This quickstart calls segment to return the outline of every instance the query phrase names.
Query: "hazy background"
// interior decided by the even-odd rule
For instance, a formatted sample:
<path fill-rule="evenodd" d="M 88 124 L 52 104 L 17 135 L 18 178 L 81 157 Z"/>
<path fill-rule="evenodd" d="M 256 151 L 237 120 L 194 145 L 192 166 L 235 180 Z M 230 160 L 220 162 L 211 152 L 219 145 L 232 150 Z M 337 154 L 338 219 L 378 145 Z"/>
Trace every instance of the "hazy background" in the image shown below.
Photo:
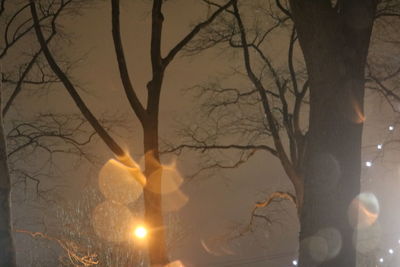
<path fill-rule="evenodd" d="M 185 238 L 176 244 L 171 251 L 171 259 L 181 261 L 187 266 L 289 266 L 296 255 L 298 235 L 298 224 L 295 211 L 290 203 L 281 203 L 272 209 L 281 211 L 276 222 L 268 226 L 260 224 L 256 231 L 227 243 L 222 239 L 240 224 L 245 224 L 249 219 L 254 202 L 262 200 L 272 192 L 293 190 L 277 159 L 263 152 L 259 152 L 248 162 L 237 169 L 216 172 L 211 176 L 200 176 L 184 184 L 182 189 L 189 199 L 188 203 L 176 213 L 185 232 Z M 81 95 L 97 116 L 126 119 L 130 123 L 129 128 L 113 128 L 111 132 L 124 146 L 139 163 L 142 152 L 142 134 L 140 125 L 133 114 L 125 97 L 117 69 L 111 34 L 111 21 L 109 1 L 101 1 L 91 9 L 83 10 L 81 16 L 63 20 L 64 30 L 71 42 L 57 49 L 58 54 L 81 59 L 71 73 L 74 81 L 82 87 Z M 212 49 L 194 57 L 178 57 L 167 70 L 161 97 L 160 122 L 160 138 L 176 144 L 180 142 L 175 130 L 181 120 L 187 122 L 196 111 L 192 95 L 184 94 L 182 90 L 207 81 L 218 75 L 228 73 L 232 67 L 240 66 L 242 59 L 232 57 L 218 49 Z M 363 191 L 373 192 L 379 200 L 380 212 L 377 246 L 379 255 L 387 256 L 387 249 L 400 247 L 397 241 L 400 237 L 399 225 L 400 219 L 398 207 L 400 170 L 398 150 L 389 147 L 385 150 L 384 157 L 376 159 L 371 168 L 363 167 Z M 121 29 L 127 61 L 134 86 L 141 100 L 145 101 L 146 83 L 150 80 L 151 74 L 149 45 L 150 41 L 150 22 L 151 2 L 142 0 L 126 1 L 121 2 Z M 196 0 L 170 0 L 165 3 L 163 10 L 165 19 L 163 44 L 164 54 L 191 29 L 192 25 L 205 17 L 207 10 Z M 78 166 L 68 157 L 61 157 L 56 160 L 58 173 L 65 174 L 41 183 L 41 188 L 62 186 L 62 195 L 57 194 L 58 201 L 71 202 L 79 197 L 85 188 L 94 184 L 100 166 L 83 164 Z M 367 94 L 365 132 L 364 130 L 365 161 L 375 159 L 376 145 L 397 135 L 399 131 L 389 132 L 388 127 L 396 119 L 382 100 L 376 99 L 375 95 Z M 63 87 L 56 86 L 45 97 L 33 101 L 28 93 L 21 94 L 17 101 L 22 104 L 12 110 L 13 117 L 21 113 L 50 112 L 78 113 L 77 109 Z M 49 227 L 55 231 L 54 208 L 43 210 L 43 204 L 36 204 L 37 196 L 29 191 L 35 188 L 35 183 L 30 183 L 23 202 L 16 202 L 14 214 L 17 226 L 34 230 L 43 230 L 43 217 Z M 44 259 L 50 255 L 44 247 L 54 250 L 53 260 L 59 251 L 45 242 L 32 240 L 28 235 L 16 234 L 20 265 L 24 266 L 33 257 Z M 185 153 L 176 159 L 178 168 L 182 174 L 192 174 L 197 170 L 199 157 L 196 153 Z M 97 139 L 91 146 L 100 163 L 104 163 L 112 156 L 102 142 Z M 286 56 L 288 42 L 276 40 L 271 44 L 274 54 Z"/>

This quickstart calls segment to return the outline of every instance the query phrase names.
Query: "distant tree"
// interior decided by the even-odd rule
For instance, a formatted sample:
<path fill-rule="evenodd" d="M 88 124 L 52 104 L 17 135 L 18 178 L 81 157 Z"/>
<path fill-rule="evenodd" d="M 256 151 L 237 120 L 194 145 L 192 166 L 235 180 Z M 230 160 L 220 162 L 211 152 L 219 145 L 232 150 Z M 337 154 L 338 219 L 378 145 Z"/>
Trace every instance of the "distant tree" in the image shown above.
<path fill-rule="evenodd" d="M 147 104 L 143 105 L 138 98 L 129 74 L 121 38 L 119 13 L 120 9 L 119 0 L 111 0 L 112 34 L 120 76 L 127 98 L 134 113 L 139 120 L 143 130 L 144 138 L 143 142 L 145 163 L 144 179 L 137 179 L 144 187 L 145 222 L 151 231 L 148 238 L 148 245 L 150 264 L 154 266 L 163 265 L 169 263 L 166 245 L 166 237 L 161 204 L 162 199 L 161 190 L 161 172 L 162 168 L 160 163 L 158 139 L 158 122 L 160 95 L 166 69 L 176 56 L 201 30 L 214 21 L 216 17 L 232 4 L 232 0 L 215 9 L 204 21 L 198 24 L 164 56 L 161 54 L 162 28 L 164 17 L 162 13 L 163 0 L 154 0 L 151 17 L 152 23 L 150 52 L 151 53 L 152 78 L 147 85 Z M 32 16 L 35 23 L 35 31 L 43 53 L 50 67 L 61 81 L 83 115 L 96 131 L 100 137 L 121 162 L 130 167 L 137 167 L 130 157 L 102 126 L 82 99 L 72 82 L 67 77 L 47 45 L 39 17 L 42 12 L 36 8 L 41 5 L 42 1 L 29 0 Z"/>
<path fill-rule="evenodd" d="M 87 123 L 79 116 L 68 114 L 60 114 L 38 113 L 33 114 L 34 105 L 41 96 L 49 96 L 50 86 L 59 82 L 58 78 L 47 68 L 43 61 L 41 48 L 28 45 L 35 39 L 32 19 L 29 15 L 29 2 L 1 0 L 0 5 L 0 33 L 3 37 L 0 42 L 1 82 L 1 133 L 2 173 L 0 177 L 2 186 L 1 197 L 2 205 L 0 217 L 1 223 L 1 241 L 3 248 L 0 253 L 0 266 L 15 266 L 15 251 L 13 238 L 13 226 L 25 226 L 27 222 L 18 221 L 14 214 L 14 221 L 10 215 L 10 205 L 12 200 L 14 210 L 30 204 L 24 203 L 25 198 L 31 193 L 36 194 L 37 198 L 36 204 L 42 201 L 48 203 L 54 200 L 54 191 L 43 185 L 48 182 L 42 178 L 55 177 L 54 164 L 57 160 L 55 155 L 72 155 L 92 161 L 94 157 L 85 152 L 84 146 L 91 142 L 95 133 L 87 129 Z M 62 14 L 75 15 L 89 2 L 80 0 L 71 1 L 67 0 L 58 5 L 51 5 L 56 1 L 49 1 L 47 5 L 41 5 L 42 12 L 39 19 L 48 34 L 46 43 L 57 42 L 67 39 L 58 26 L 58 21 Z M 25 105 L 22 94 L 36 96 L 30 100 L 28 109 Z M 34 192 L 26 192 L 30 181 L 34 184 Z M 63 61 L 64 66 L 68 69 L 71 65 L 72 61 Z M 30 218 L 29 223 L 33 224 L 34 219 Z M 10 190 L 13 194 L 10 199 Z"/>
<path fill-rule="evenodd" d="M 8 65 L 7 72 L 1 63 L 1 68 L 0 109 L 0 179 L 0 242 L 2 246 L 0 253 L 0 266 L 16 266 L 15 250 L 12 231 L 10 194 L 12 185 L 10 177 L 10 172 L 8 164 L 9 151 L 6 146 L 6 141 L 7 135 L 4 131 L 4 117 L 17 96 L 20 92 L 23 84 L 28 83 L 34 83 L 42 85 L 52 82 L 50 78 L 44 75 L 37 80 L 29 80 L 31 76 L 30 73 L 37 63 L 41 50 L 23 59 L 18 59 L 19 67 L 11 76 L 8 71 L 12 68 Z M 2 40 L 0 44 L 0 59 L 2 63 L 8 59 L 17 49 L 16 49 L 22 42 L 20 41 L 28 38 L 33 29 L 32 19 L 27 19 L 25 13 L 29 6 L 5 0 L 0 0 L 0 17 Z M 51 9 L 43 9 L 43 16 L 40 16 L 39 20 L 49 22 L 54 24 L 60 12 L 67 6 L 63 4 L 59 6 L 57 10 Z M 11 84 L 13 89 L 7 101 L 3 100 L 6 98 L 6 91 L 9 87 L 2 84 Z M 52 40 L 56 32 L 49 32 L 49 37 L 45 40 L 46 44 Z M 2 103 L 5 103 L 4 108 Z"/>
<path fill-rule="evenodd" d="M 245 1 L 235 1 L 218 27 L 211 27 L 189 52 L 195 52 L 224 42 L 242 51 L 245 73 L 251 84 L 247 90 L 233 86 L 224 86 L 219 83 L 198 87 L 201 96 L 207 95 L 208 101 L 205 105 L 209 115 L 216 111 L 223 112 L 214 117 L 215 129 L 208 131 L 199 126 L 190 128 L 185 133 L 192 141 L 169 150 L 178 152 L 185 147 L 200 150 L 242 150 L 240 160 L 231 166 L 213 162 L 207 167 L 237 167 L 257 151 L 267 151 L 279 159 L 285 172 L 293 185 L 295 193 L 275 192 L 265 202 L 257 203 L 253 213 L 259 208 L 267 206 L 275 199 L 286 198 L 296 203 L 300 222 L 300 266 L 356 266 L 356 254 L 354 242 L 355 226 L 349 224 L 349 207 L 360 191 L 362 129 L 364 118 L 364 93 L 368 50 L 374 21 L 388 16 L 398 17 L 398 1 L 308 1 L 268 1 L 269 8 L 248 10 L 252 5 Z M 340 249 L 329 258 L 320 261 L 310 256 L 310 239 L 326 229 L 333 229 L 340 237 Z M 282 30 L 274 38 L 292 24 L 292 31 L 289 40 L 286 72 L 274 67 L 274 57 L 268 58 L 266 51 L 270 45 L 271 32 Z M 298 39 L 306 67 L 306 73 L 298 72 L 299 64 L 293 61 L 294 46 Z M 219 143 L 221 135 L 229 135 L 238 138 L 242 143 Z M 246 12 L 261 13 L 253 22 L 255 27 L 246 26 L 245 22 L 249 20 Z M 300 126 L 303 119 L 299 110 L 304 106 L 309 114 L 307 127 Z M 383 94 L 395 98 L 392 90 L 384 90 L 377 79 L 378 86 Z M 262 114 L 258 113 L 251 105 L 261 102 Z M 244 75 L 238 70 L 236 75 Z M 262 20 L 263 15 L 269 18 Z"/>

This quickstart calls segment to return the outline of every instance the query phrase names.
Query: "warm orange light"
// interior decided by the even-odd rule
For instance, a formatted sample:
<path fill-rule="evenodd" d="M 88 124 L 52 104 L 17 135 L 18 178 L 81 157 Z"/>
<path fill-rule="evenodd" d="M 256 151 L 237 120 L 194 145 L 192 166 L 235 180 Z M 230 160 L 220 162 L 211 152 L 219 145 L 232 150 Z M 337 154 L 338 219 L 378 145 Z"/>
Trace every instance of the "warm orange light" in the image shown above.
<path fill-rule="evenodd" d="M 137 238 L 144 239 L 147 235 L 147 230 L 146 228 L 142 226 L 139 226 L 135 229 L 134 233 Z"/>

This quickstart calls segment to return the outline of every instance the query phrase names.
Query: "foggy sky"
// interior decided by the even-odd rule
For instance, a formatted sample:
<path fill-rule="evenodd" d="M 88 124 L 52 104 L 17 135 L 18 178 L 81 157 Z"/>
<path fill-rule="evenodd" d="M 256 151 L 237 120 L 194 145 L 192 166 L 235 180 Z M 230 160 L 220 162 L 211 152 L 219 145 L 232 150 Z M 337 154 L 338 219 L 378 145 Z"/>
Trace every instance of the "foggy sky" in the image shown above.
<path fill-rule="evenodd" d="M 284 191 L 291 190 L 291 186 L 277 159 L 260 151 L 257 155 L 239 169 L 219 172 L 212 177 L 201 177 L 184 185 L 183 190 L 189 198 L 189 202 L 178 214 L 188 233 L 185 239 L 171 251 L 171 260 L 180 260 L 187 266 L 288 266 L 296 255 L 298 235 L 298 225 L 295 210 L 290 205 L 282 204 L 288 212 L 282 212 L 279 223 L 259 228 L 254 233 L 233 241 L 226 246 L 214 241 L 238 223 L 245 223 L 248 219 L 254 203 L 263 199 L 271 192 L 279 190 Z M 62 52 L 69 56 L 82 58 L 78 68 L 73 71 L 73 77 L 88 93 L 82 92 L 82 95 L 96 115 L 109 114 L 124 114 L 131 123 L 132 132 L 114 133 L 114 137 L 128 148 L 138 162 L 142 153 L 142 136 L 140 124 L 135 118 L 125 97 L 117 69 L 111 35 L 111 21 L 109 1 L 105 1 L 92 9 L 83 11 L 82 16 L 64 20 L 63 24 L 72 41 L 71 46 L 65 46 Z M 235 61 L 216 50 L 212 50 L 195 57 L 179 57 L 167 70 L 161 97 L 160 122 L 160 137 L 179 144 L 175 131 L 178 121 L 186 119 L 193 110 L 194 100 L 190 95 L 182 93 L 182 89 L 204 82 L 219 74 L 228 72 L 232 66 L 241 64 L 240 58 Z M 150 41 L 150 16 L 151 6 L 148 1 L 126 1 L 121 3 L 121 29 L 127 61 L 136 92 L 143 102 L 146 92 L 145 85 L 150 79 L 151 73 L 149 45 Z M 399 225 L 400 217 L 396 203 L 400 200 L 398 195 L 400 172 L 399 166 L 394 169 L 396 152 L 388 152 L 383 163 L 368 169 L 364 168 L 363 190 L 374 192 L 380 201 L 381 249 L 386 250 L 397 239 L 396 234 L 400 237 Z M 163 46 L 166 51 L 189 31 L 194 23 L 205 17 L 205 9 L 195 0 L 166 1 L 163 11 L 165 17 Z M 377 144 L 387 137 L 387 125 L 391 123 L 391 118 L 381 116 L 391 112 L 383 105 L 376 105 L 376 98 L 367 98 L 366 111 L 366 123 L 364 129 L 364 146 Z M 51 98 L 64 99 L 51 105 L 47 109 L 62 111 L 78 112 L 64 89 L 60 86 Z M 85 185 L 84 170 L 64 178 L 70 188 L 68 196 L 79 196 L 79 188 Z M 184 153 L 182 158 L 178 158 L 178 165 L 182 173 L 187 174 L 194 173 L 198 158 L 195 153 Z M 96 142 L 98 153 L 104 162 L 112 156 L 101 142 Z M 273 49 L 279 54 L 285 54 L 287 45 L 275 41 Z M 365 160 L 373 156 L 373 149 L 366 149 L 364 155 Z M 210 251 L 206 251 L 201 243 L 209 245 Z M 32 106 L 37 111 L 42 107 Z"/>

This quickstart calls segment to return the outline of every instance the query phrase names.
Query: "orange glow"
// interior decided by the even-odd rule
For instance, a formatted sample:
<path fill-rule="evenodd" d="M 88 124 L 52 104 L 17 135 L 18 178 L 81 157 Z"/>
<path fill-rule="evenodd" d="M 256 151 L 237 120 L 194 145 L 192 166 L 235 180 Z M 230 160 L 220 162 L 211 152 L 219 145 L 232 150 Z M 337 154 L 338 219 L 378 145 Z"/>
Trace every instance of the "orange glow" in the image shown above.
<path fill-rule="evenodd" d="M 94 230 L 97 235 L 102 238 L 109 241 L 116 242 L 123 242 L 129 238 L 129 233 L 135 223 L 135 219 L 133 215 L 128 208 L 124 205 L 114 201 L 110 201 L 106 200 L 98 205 L 94 210 L 91 218 L 91 222 Z"/>
<path fill-rule="evenodd" d="M 103 195 L 109 200 L 115 201 L 122 204 L 127 204 L 131 203 L 135 201 L 141 196 L 143 192 L 143 188 L 136 177 L 133 173 L 141 174 L 141 170 L 127 167 L 121 163 L 114 159 L 110 159 L 102 168 L 99 173 L 99 188 Z"/>
<path fill-rule="evenodd" d="M 349 207 L 348 213 L 349 217 L 350 223 L 353 227 L 360 229 L 369 227 L 373 225 L 377 220 L 379 216 L 379 203 L 376 197 L 373 193 L 363 192 L 356 197 L 352 202 Z"/>
<path fill-rule="evenodd" d="M 177 261 L 174 261 L 166 265 L 163 266 L 165 267 L 184 267 L 184 264 L 179 260 L 175 260 Z"/>
<path fill-rule="evenodd" d="M 352 120 L 356 123 L 359 124 L 364 122 L 366 118 L 363 112 L 363 109 L 359 102 L 355 99 L 353 91 L 351 91 L 350 94 L 351 94 L 350 99 L 351 97 L 351 105 L 353 108 L 353 112 L 354 112 Z"/>
<path fill-rule="evenodd" d="M 135 179 L 137 181 L 144 187 L 146 184 L 146 179 L 140 168 L 140 167 L 132 158 L 129 154 L 130 153 L 125 153 L 124 156 L 117 156 L 118 162 L 126 168 L 131 174 Z"/>
<path fill-rule="evenodd" d="M 139 226 L 134 230 L 134 234 L 137 238 L 142 239 L 146 238 L 146 237 L 148 233 L 147 229 L 143 226 Z"/>
<path fill-rule="evenodd" d="M 364 122 L 366 118 L 362 111 L 361 110 L 360 106 L 357 104 L 355 104 L 354 109 L 354 110 L 356 114 L 355 119 L 354 119 L 356 123 L 362 123 Z"/>
<path fill-rule="evenodd" d="M 369 226 L 375 223 L 375 222 L 378 218 L 378 214 L 369 210 L 365 205 L 364 203 L 360 203 L 359 206 L 359 220 L 368 226 Z"/>

